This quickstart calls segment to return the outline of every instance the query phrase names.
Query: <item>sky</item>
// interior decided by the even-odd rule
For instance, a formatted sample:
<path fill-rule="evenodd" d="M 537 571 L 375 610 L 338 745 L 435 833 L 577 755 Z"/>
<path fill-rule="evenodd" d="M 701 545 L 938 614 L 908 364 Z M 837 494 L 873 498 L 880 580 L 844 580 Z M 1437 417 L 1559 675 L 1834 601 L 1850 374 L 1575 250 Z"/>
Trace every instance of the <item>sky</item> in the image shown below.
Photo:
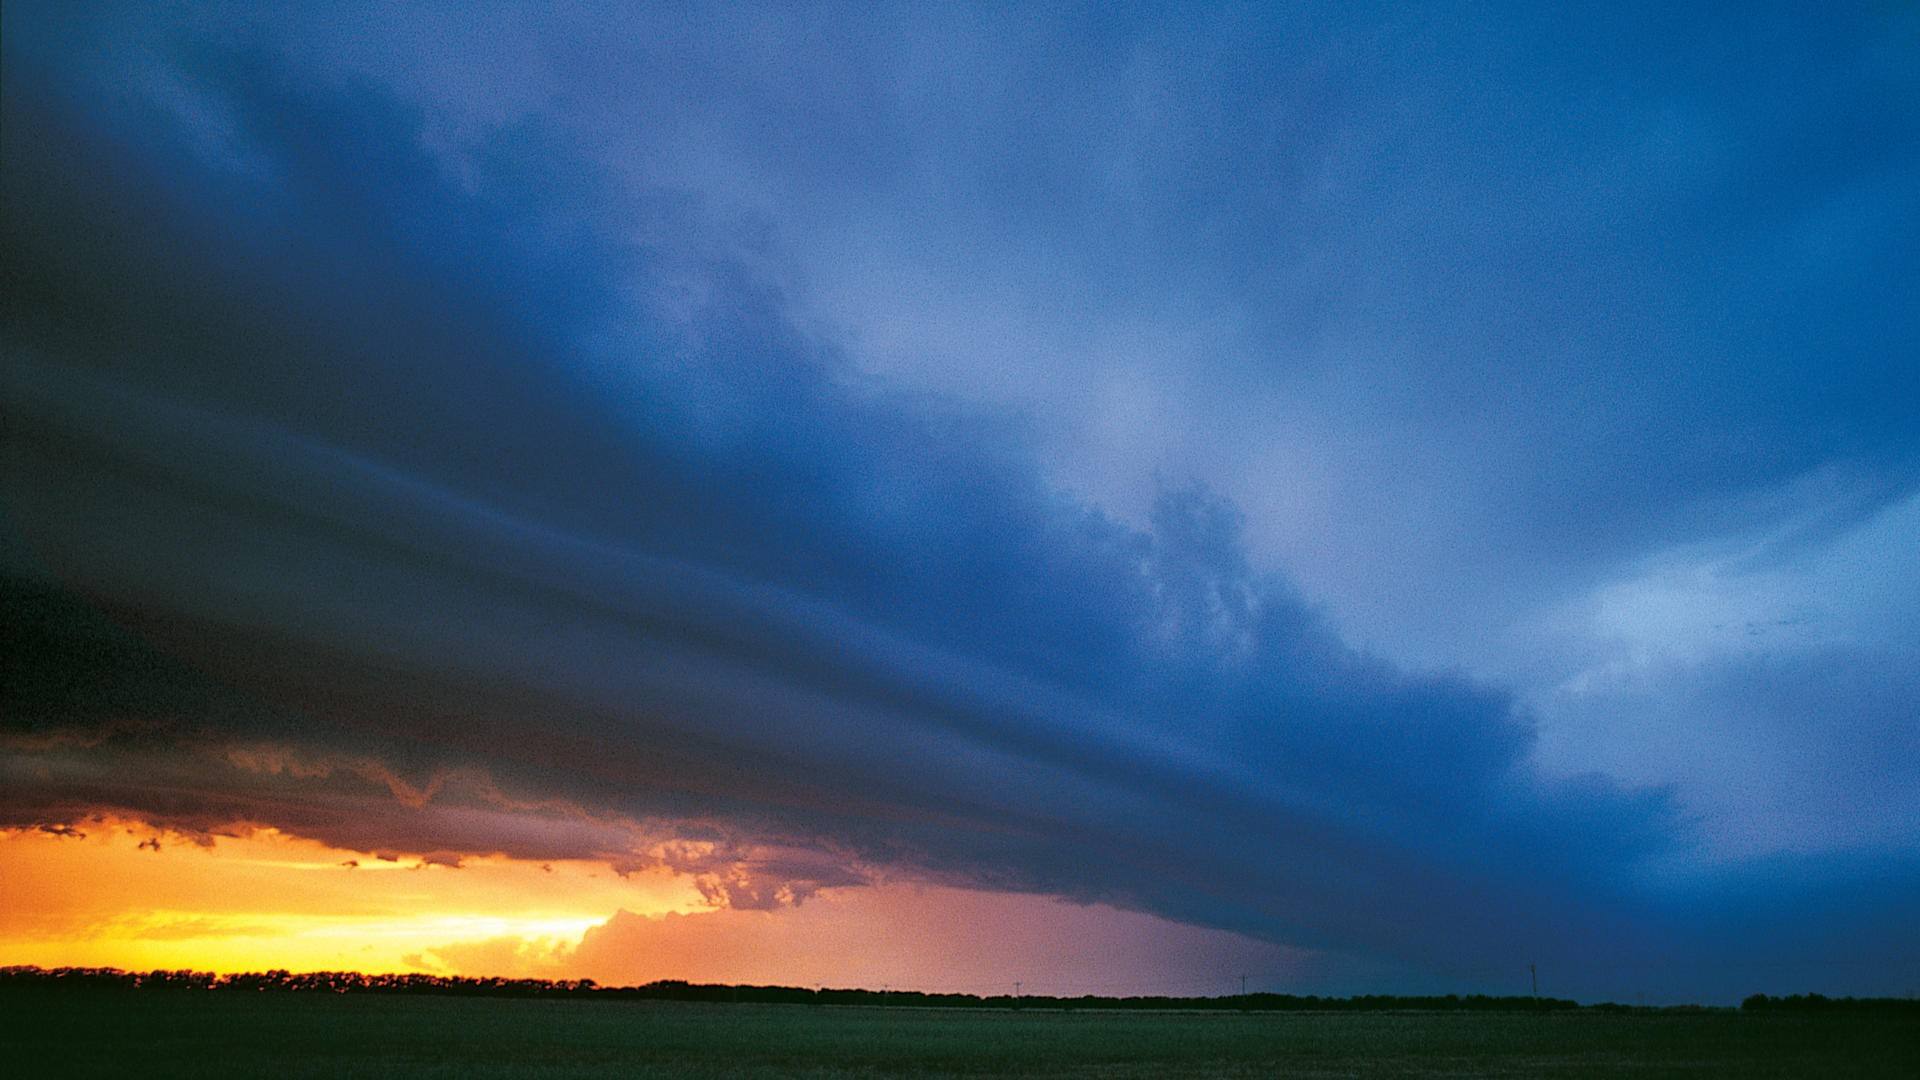
<path fill-rule="evenodd" d="M 1911 6 L 1167 5 L 357 5 L 7 3 L 4 12 L 4 406 L 0 554 L 7 648 L 0 725 L 0 963 L 423 971 L 1080 993 L 1355 992 L 1523 992 L 1533 962 L 1545 992 L 1588 1000 L 1730 1001 L 1756 991 L 1910 995 L 1920 978 L 1920 228 L 1920 17 Z"/>

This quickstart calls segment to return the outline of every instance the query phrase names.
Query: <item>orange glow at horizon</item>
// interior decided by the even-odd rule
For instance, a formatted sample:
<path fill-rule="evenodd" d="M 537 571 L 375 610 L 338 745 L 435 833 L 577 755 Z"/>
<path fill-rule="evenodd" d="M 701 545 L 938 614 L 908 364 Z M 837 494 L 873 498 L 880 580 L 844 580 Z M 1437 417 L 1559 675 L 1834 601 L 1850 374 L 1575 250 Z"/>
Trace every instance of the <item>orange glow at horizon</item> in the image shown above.
<path fill-rule="evenodd" d="M 662 870 L 619 875 L 602 863 L 565 861 L 540 863 L 497 857 L 470 857 L 458 868 L 374 857 L 265 829 L 200 844 L 132 822 L 112 821 L 82 825 L 83 837 L 35 830 L 0 830 L 0 964 L 240 971 L 273 969 L 494 974 L 450 968 L 434 951 L 468 942 L 514 938 L 544 950 L 569 946 L 620 909 L 655 914 L 704 911 L 710 907 L 690 878 Z"/>
<path fill-rule="evenodd" d="M 0 830 L 0 963 L 234 972 L 278 969 L 593 979 L 610 986 L 663 979 L 1002 992 L 1018 979 L 1033 993 L 1225 993 L 1222 972 L 1257 971 L 1279 978 L 1310 977 L 1316 963 L 1312 953 L 1102 905 L 899 881 L 824 890 L 801 903 L 768 910 L 715 908 L 691 876 L 662 869 L 619 875 L 603 863 L 474 857 L 455 868 L 410 859 L 384 860 L 265 828 L 200 844 L 132 821 L 87 823 L 82 837 L 37 830 Z"/>

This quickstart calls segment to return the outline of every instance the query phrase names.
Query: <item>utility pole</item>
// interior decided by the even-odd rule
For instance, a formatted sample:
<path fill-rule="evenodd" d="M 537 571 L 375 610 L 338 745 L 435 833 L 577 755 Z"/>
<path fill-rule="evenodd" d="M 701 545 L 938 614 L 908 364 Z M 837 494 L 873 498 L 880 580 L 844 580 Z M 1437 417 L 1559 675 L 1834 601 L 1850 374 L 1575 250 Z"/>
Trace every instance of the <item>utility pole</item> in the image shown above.
<path fill-rule="evenodd" d="M 1240 975 L 1240 995 L 1244 998 L 1247 993 L 1247 985 L 1248 975 L 1244 973 Z"/>
<path fill-rule="evenodd" d="M 1530 961 L 1528 968 L 1530 974 L 1532 997 L 1538 999 L 1538 993 L 1537 970 L 1535 963 Z"/>

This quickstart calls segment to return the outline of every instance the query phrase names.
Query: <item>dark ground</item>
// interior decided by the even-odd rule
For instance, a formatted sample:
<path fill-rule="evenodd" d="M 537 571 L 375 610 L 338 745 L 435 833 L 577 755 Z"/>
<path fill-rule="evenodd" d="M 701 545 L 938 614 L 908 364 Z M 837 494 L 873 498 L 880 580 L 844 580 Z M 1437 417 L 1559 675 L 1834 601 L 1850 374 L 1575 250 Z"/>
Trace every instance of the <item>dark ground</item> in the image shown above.
<path fill-rule="evenodd" d="M 1920 1032 L 1910 1017 L 1864 1014 L 1647 1013 L 1241 1013 L 898 1009 L 653 1002 L 262 993 L 107 993 L 36 991 L 0 995 L 0 1022 L 9 1075 L 359 1077 L 882 1077 L 886 1076 L 1181 1077 L 1901 1077 L 1920 1077 Z"/>

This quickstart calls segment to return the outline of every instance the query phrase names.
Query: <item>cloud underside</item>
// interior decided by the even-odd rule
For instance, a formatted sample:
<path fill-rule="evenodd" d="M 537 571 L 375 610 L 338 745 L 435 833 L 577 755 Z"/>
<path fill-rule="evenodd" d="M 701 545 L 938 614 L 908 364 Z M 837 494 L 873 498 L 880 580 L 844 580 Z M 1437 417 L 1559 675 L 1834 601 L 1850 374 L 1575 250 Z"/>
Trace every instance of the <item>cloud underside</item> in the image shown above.
<path fill-rule="evenodd" d="M 499 133 L 456 179 L 424 148 L 420 117 L 374 90 L 304 85 L 258 54 L 219 54 L 165 69 L 191 114 L 143 101 L 102 110 L 86 88 L 21 59 L 6 68 L 5 211 L 7 647 L 3 824 L 60 824 L 113 813 L 189 832 L 266 824 L 354 850 L 591 859 L 692 869 L 734 907 L 769 907 L 874 874 L 1097 901 L 1265 938 L 1440 965 L 1518 954 L 1649 956 L 1688 925 L 1638 884 L 1687 840 L 1664 791 L 1535 775 L 1529 723 L 1506 693 L 1462 678 L 1413 675 L 1347 647 L 1285 584 L 1249 570 L 1233 505 L 1194 485 L 1163 490 L 1146 529 L 1125 525 L 1050 488 L 1024 434 L 991 417 L 856 379 L 831 342 L 796 325 L 774 281 L 733 255 L 735 237 L 680 193 L 624 190 L 528 128 Z"/>

